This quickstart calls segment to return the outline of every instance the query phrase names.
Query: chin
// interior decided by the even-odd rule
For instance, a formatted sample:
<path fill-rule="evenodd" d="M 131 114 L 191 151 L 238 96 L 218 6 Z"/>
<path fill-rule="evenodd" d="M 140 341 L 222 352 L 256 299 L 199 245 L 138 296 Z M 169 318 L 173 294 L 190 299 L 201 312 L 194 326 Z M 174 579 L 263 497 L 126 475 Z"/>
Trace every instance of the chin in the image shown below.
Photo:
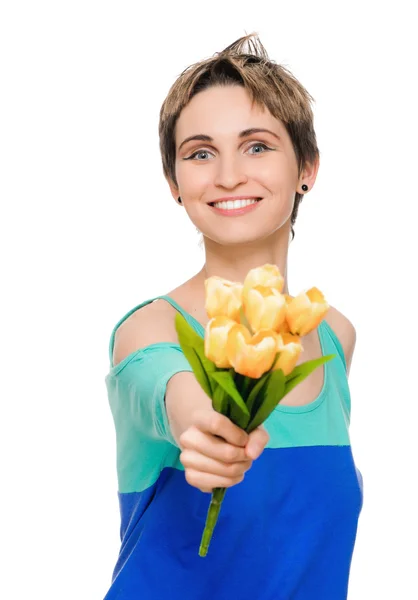
<path fill-rule="evenodd" d="M 222 232 L 218 231 L 211 231 L 200 229 L 203 236 L 215 243 L 225 246 L 230 246 L 254 243 L 269 235 L 260 231 L 248 231 L 248 227 L 246 227 L 247 231 L 240 231 L 236 228 L 232 227 L 223 229 Z"/>

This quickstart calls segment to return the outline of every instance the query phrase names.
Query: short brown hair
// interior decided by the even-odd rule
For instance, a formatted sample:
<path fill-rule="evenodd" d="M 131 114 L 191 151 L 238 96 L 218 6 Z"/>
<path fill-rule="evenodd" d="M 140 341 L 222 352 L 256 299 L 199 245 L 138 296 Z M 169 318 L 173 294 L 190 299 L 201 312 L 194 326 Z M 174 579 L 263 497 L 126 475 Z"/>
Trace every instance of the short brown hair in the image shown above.
<path fill-rule="evenodd" d="M 298 165 L 299 176 L 306 164 L 314 162 L 319 155 L 313 121 L 313 112 L 311 106 L 314 99 L 293 75 L 285 67 L 270 60 L 256 32 L 240 38 L 220 52 L 209 58 L 194 64 L 184 70 L 172 86 L 160 109 L 159 130 L 160 149 L 164 175 L 176 185 L 175 166 L 176 151 L 175 142 L 175 127 L 181 111 L 196 94 L 214 85 L 241 85 L 249 92 L 252 102 L 266 107 L 272 115 L 284 124 L 292 142 Z M 295 234 L 293 228 L 303 194 L 296 193 L 291 219 L 292 241 Z"/>

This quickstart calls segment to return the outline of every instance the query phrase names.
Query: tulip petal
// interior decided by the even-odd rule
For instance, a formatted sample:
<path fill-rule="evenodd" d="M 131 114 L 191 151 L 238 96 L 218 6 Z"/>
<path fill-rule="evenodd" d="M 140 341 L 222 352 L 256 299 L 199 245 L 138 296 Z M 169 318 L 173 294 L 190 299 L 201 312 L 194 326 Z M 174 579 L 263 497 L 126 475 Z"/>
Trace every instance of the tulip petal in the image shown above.
<path fill-rule="evenodd" d="M 257 285 L 249 290 L 247 296 L 243 299 L 244 305 L 245 313 L 250 324 L 252 331 L 256 332 L 262 329 L 271 329 L 277 332 L 286 319 L 286 302 L 284 296 L 274 288 Z"/>
<path fill-rule="evenodd" d="M 254 378 L 259 378 L 262 374 L 270 369 L 273 363 L 276 354 L 277 342 L 277 334 L 271 330 L 262 330 L 251 336 L 250 332 L 242 325 L 237 325 L 231 328 L 228 335 L 227 348 L 227 356 L 235 371 L 243 375 Z"/>
<path fill-rule="evenodd" d="M 204 344 L 205 355 L 209 360 L 213 361 L 218 368 L 229 368 L 232 366 L 228 358 L 226 349 L 229 330 L 236 325 L 235 321 L 224 316 L 218 316 L 211 319 L 207 324 L 205 329 Z"/>
<path fill-rule="evenodd" d="M 300 342 L 300 337 L 287 333 L 278 335 L 277 350 L 279 355 L 272 368 L 273 371 L 281 369 L 286 376 L 292 372 L 298 361 L 300 355 L 303 350 L 303 347 Z"/>
<path fill-rule="evenodd" d="M 237 321 L 239 320 L 239 312 L 242 302 L 242 292 L 243 284 L 232 282 L 217 276 L 213 276 L 205 279 L 205 309 L 210 319 L 219 316 L 225 316 Z"/>
<path fill-rule="evenodd" d="M 275 288 L 280 292 L 282 291 L 284 283 L 284 279 L 276 265 L 268 264 L 252 269 L 248 272 L 243 285 L 243 297 L 245 297 L 250 289 L 258 285 Z"/>
<path fill-rule="evenodd" d="M 300 294 L 291 300 L 286 306 L 286 318 L 290 331 L 295 334 L 302 336 L 306 335 L 316 328 L 323 319 L 329 308 L 329 304 L 327 303 L 323 294 L 318 288 L 314 287 L 307 291 Z"/>

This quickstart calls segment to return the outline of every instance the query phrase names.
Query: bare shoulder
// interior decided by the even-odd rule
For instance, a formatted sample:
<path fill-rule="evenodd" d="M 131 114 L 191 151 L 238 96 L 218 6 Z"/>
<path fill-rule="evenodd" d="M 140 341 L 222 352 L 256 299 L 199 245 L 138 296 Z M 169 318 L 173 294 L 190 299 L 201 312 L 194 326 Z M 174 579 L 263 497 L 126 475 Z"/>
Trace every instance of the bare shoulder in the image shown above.
<path fill-rule="evenodd" d="M 330 326 L 336 334 L 343 348 L 347 366 L 347 374 L 349 374 L 352 359 L 356 342 L 356 331 L 354 326 L 347 316 L 346 316 L 334 307 L 331 306 L 326 314 L 325 320 Z"/>
<path fill-rule="evenodd" d="M 178 343 L 174 319 L 175 309 L 165 301 L 157 300 L 146 305 L 137 310 L 124 321 L 118 328 L 115 333 L 113 356 L 114 367 L 131 353 L 155 343 L 166 342 Z"/>

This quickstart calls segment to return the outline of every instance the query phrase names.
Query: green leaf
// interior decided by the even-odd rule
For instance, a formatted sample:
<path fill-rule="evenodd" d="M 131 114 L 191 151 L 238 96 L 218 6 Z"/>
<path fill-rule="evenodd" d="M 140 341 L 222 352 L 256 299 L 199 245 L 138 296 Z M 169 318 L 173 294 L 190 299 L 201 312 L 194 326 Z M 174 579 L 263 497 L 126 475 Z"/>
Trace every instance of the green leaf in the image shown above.
<path fill-rule="evenodd" d="M 181 347 L 184 353 L 193 370 L 195 376 L 202 388 L 209 397 L 212 398 L 213 394 L 212 386 L 209 378 L 203 366 L 199 356 L 195 349 L 188 346 L 183 347 L 185 348 Z"/>
<path fill-rule="evenodd" d="M 262 400 L 264 396 L 265 387 L 268 379 L 270 375 L 270 370 L 261 376 L 257 381 L 250 393 L 246 402 L 247 407 L 250 413 L 252 419 L 255 415 Z"/>
<path fill-rule="evenodd" d="M 209 377 L 215 381 L 228 395 L 236 406 L 237 410 L 233 411 L 237 414 L 239 414 L 248 419 L 250 415 L 243 399 L 242 398 L 235 385 L 234 379 L 228 371 L 218 371 L 215 373 L 209 373 Z"/>
<path fill-rule="evenodd" d="M 280 369 L 270 372 L 267 381 L 267 388 L 265 392 L 264 398 L 256 414 L 247 427 L 246 431 L 250 433 L 265 421 L 283 397 L 285 388 L 285 377 L 283 371 Z"/>
<path fill-rule="evenodd" d="M 234 380 L 235 386 L 242 398 L 244 398 L 241 392 L 243 384 L 244 378 L 243 374 L 235 373 L 233 369 L 230 369 L 229 372 Z"/>
<path fill-rule="evenodd" d="M 284 395 L 290 392 L 294 387 L 300 383 L 311 373 L 318 367 L 332 359 L 338 356 L 334 354 L 332 355 L 328 355 L 311 360 L 301 364 L 294 368 L 292 372 L 287 376 L 285 384 L 285 391 Z"/>
<path fill-rule="evenodd" d="M 217 369 L 216 365 L 205 356 L 204 351 L 204 339 L 194 331 L 192 327 L 180 313 L 176 313 L 175 324 L 181 348 L 189 363 L 192 368 L 197 380 L 207 395 L 212 398 L 214 390 L 210 381 L 209 374 L 215 372 Z"/>
<path fill-rule="evenodd" d="M 229 417 L 231 421 L 239 427 L 245 430 L 250 420 L 250 415 L 243 413 L 242 409 L 236 404 L 229 395 L 227 399 L 229 403 Z"/>
<path fill-rule="evenodd" d="M 251 391 L 258 380 L 254 378 L 248 376 L 244 376 L 240 390 L 241 395 L 247 405 L 247 399 Z M 249 411 L 251 413 L 250 408 Z"/>
<path fill-rule="evenodd" d="M 242 374 L 238 373 L 237 373 L 232 369 L 231 368 L 230 372 L 234 380 L 235 385 L 239 393 L 245 402 L 245 398 L 242 392 L 245 378 Z"/>
<path fill-rule="evenodd" d="M 176 327 L 179 337 L 179 341 L 181 336 L 184 344 L 195 348 L 199 355 L 207 373 L 217 371 L 218 369 L 213 361 L 209 360 L 206 356 L 204 350 L 204 337 L 198 334 L 180 313 L 177 313 L 176 318 Z"/>
<path fill-rule="evenodd" d="M 246 403 L 251 415 L 251 418 L 253 418 L 259 408 L 261 403 L 263 400 L 267 382 L 269 376 L 272 371 L 270 370 L 265 373 L 258 379 L 252 380 L 257 382 L 253 385 L 248 397 Z M 277 352 L 274 358 L 272 365 L 276 364 L 280 352 Z"/>
<path fill-rule="evenodd" d="M 202 367 L 209 378 L 210 382 L 212 386 L 212 383 L 209 376 L 213 373 L 220 372 L 223 370 L 221 370 L 211 361 L 206 357 L 203 344 L 199 347 L 196 347 L 195 350 L 200 360 Z"/>
<path fill-rule="evenodd" d="M 228 408 L 228 395 L 223 388 L 219 385 L 215 385 L 212 401 L 214 410 L 221 414 L 226 415 Z"/>
<path fill-rule="evenodd" d="M 197 343 L 202 343 L 203 339 L 194 329 L 188 322 L 184 317 L 184 316 L 177 312 L 175 318 L 175 324 L 179 340 L 188 345 L 194 345 Z"/>

